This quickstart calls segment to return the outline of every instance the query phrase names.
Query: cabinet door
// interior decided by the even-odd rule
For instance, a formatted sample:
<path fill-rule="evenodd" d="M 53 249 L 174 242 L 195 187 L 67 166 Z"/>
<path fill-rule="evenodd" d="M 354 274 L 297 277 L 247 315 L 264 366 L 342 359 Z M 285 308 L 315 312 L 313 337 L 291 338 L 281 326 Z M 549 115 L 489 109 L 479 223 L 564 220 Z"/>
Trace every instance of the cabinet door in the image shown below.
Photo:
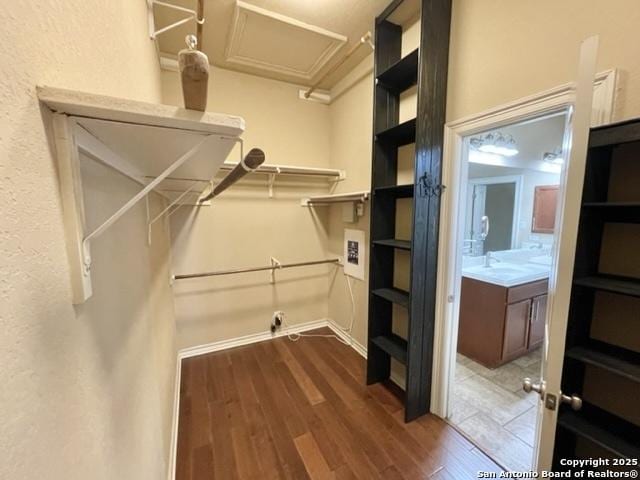
<path fill-rule="evenodd" d="M 537 297 L 533 298 L 532 302 L 530 327 L 528 348 L 531 350 L 539 347 L 542 343 L 544 338 L 547 302 L 548 295 L 542 295 Z"/>
<path fill-rule="evenodd" d="M 530 316 L 532 300 L 528 299 L 523 301 L 507 305 L 505 320 L 504 336 L 503 343 L 502 360 L 507 361 L 518 357 L 526 353 L 528 348 Z"/>
<path fill-rule="evenodd" d="M 536 186 L 534 193 L 534 202 L 532 224 L 532 233 L 543 233 L 550 234 L 554 232 L 555 219 L 556 215 L 558 193 L 559 189 L 559 185 L 552 185 L 548 186 Z"/>

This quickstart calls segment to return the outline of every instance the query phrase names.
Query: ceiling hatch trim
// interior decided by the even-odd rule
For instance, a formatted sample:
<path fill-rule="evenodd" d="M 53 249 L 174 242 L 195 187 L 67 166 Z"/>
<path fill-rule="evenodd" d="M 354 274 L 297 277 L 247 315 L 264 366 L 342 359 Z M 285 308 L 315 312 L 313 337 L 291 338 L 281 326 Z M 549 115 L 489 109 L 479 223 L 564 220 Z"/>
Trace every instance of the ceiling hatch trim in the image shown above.
<path fill-rule="evenodd" d="M 337 53 L 347 42 L 347 37 L 247 3 L 237 0 L 233 20 L 229 33 L 225 55 L 227 62 L 292 76 L 308 81 L 312 80 L 318 73 Z M 297 55 L 282 55 L 283 49 L 292 49 L 291 43 L 283 44 L 283 38 L 290 38 L 292 33 L 298 41 L 293 42 L 298 50 Z"/>

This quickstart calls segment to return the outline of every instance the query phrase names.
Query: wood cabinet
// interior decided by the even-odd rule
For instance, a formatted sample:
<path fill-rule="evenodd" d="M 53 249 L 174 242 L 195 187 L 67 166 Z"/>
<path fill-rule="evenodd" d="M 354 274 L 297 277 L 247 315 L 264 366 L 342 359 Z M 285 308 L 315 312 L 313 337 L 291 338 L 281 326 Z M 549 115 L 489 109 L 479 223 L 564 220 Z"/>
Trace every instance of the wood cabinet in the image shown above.
<path fill-rule="evenodd" d="M 548 283 L 547 279 L 510 287 L 505 287 L 469 278 L 463 277 L 462 282 L 459 323 L 458 352 L 489 368 L 495 368 L 519 357 L 540 346 L 544 338 Z"/>
<path fill-rule="evenodd" d="M 559 185 L 551 185 L 549 186 L 536 186 L 534 193 L 534 202 L 532 224 L 532 233 L 541 233 L 552 234 L 554 231 Z"/>

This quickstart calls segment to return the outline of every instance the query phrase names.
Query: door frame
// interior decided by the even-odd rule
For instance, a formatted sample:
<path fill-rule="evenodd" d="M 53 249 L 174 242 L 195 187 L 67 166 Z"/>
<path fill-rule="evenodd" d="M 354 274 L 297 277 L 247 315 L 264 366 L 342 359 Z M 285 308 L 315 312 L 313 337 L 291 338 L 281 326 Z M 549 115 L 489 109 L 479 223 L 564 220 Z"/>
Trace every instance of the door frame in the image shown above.
<path fill-rule="evenodd" d="M 515 183 L 514 200 L 514 208 L 512 221 L 511 242 L 512 247 L 516 243 L 518 232 L 518 227 L 520 220 L 520 212 L 523 177 L 522 175 L 507 175 L 503 176 L 485 177 L 472 178 L 468 179 L 468 185 L 492 185 L 510 183 Z"/>
<path fill-rule="evenodd" d="M 442 169 L 442 184 L 448 186 L 441 200 L 441 216 L 437 273 L 431 404 L 431 413 L 446 419 L 449 413 L 450 386 L 453 382 L 456 354 L 456 342 L 458 334 L 459 286 L 457 279 L 461 272 L 461 254 L 455 250 L 464 235 L 464 226 L 457 223 L 465 201 L 461 194 L 465 186 L 464 181 L 466 170 L 464 137 L 553 114 L 570 113 L 575 99 L 573 84 L 565 84 L 560 86 L 445 124 Z M 598 73 L 595 78 L 592 115 L 591 122 L 592 126 L 611 123 L 613 115 L 617 80 L 617 69 L 611 69 Z M 547 308 L 547 320 L 553 303 L 551 291 Z M 566 182 L 564 165 L 562 183 Z M 557 228 L 553 240 L 559 233 Z"/>

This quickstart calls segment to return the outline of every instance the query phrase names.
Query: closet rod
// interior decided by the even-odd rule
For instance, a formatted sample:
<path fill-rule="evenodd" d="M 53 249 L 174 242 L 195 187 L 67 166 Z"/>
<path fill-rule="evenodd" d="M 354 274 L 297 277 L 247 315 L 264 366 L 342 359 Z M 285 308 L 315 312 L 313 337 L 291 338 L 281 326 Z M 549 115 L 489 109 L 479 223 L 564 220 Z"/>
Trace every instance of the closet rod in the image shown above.
<path fill-rule="evenodd" d="M 368 44 L 373 51 L 375 48 L 372 42 L 372 35 L 369 30 L 366 34 L 361 37 L 358 43 L 354 44 L 344 57 L 337 63 L 332 67 L 323 75 L 304 93 L 304 96 L 307 100 L 311 95 L 317 88 L 327 77 L 333 73 L 347 61 L 358 49 L 362 44 Z"/>
<path fill-rule="evenodd" d="M 338 257 L 333 259 L 329 259 L 313 261 L 284 264 L 274 264 L 267 266 L 242 268 L 209 272 L 191 274 L 173 275 L 174 280 L 188 279 L 204 277 L 227 275 L 232 274 L 254 272 L 259 271 L 278 270 L 282 269 L 323 264 L 335 264 L 339 263 Z"/>

